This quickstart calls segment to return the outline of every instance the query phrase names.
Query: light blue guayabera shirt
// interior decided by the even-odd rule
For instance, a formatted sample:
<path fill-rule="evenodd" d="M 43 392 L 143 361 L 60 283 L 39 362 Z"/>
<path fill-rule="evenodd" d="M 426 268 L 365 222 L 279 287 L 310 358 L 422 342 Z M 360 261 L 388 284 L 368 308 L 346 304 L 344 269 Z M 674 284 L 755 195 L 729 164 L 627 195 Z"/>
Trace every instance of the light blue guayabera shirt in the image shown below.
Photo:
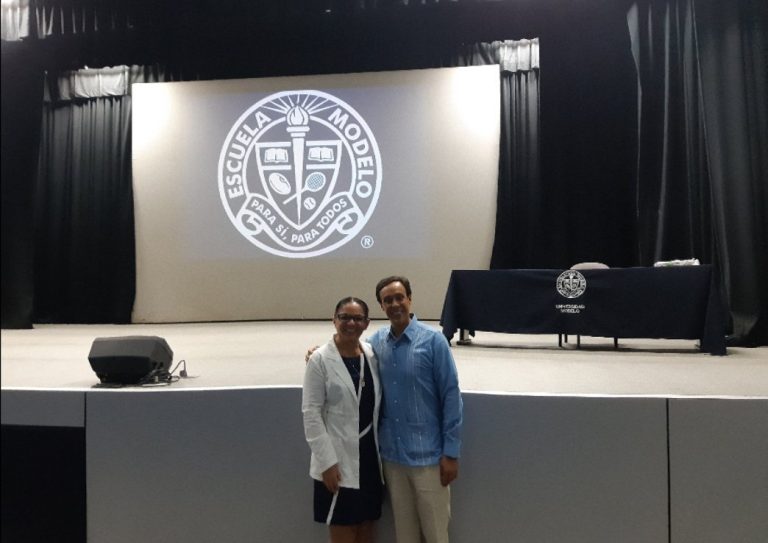
<path fill-rule="evenodd" d="M 398 339 L 392 335 L 388 326 L 377 331 L 369 340 L 378 359 L 382 387 L 381 414 L 379 424 L 379 437 L 380 453 L 383 460 L 410 466 L 438 465 L 441 455 L 456 458 L 460 456 L 460 431 L 462 423 L 462 404 L 456 368 L 447 339 L 439 332 L 419 322 L 414 316 L 410 323 Z"/>

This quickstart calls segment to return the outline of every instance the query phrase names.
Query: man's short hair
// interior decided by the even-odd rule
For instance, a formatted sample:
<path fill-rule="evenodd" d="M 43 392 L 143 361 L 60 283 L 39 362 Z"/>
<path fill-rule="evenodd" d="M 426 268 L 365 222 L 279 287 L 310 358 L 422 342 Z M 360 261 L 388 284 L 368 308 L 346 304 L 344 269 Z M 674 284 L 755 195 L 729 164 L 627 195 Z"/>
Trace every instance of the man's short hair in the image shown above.
<path fill-rule="evenodd" d="M 410 298 L 412 293 L 411 286 L 409 281 L 406 277 L 402 276 L 389 276 L 382 279 L 377 283 L 376 290 L 376 297 L 377 301 L 381 304 L 380 291 L 386 286 L 392 283 L 397 282 L 401 282 L 405 288 L 407 297 Z"/>

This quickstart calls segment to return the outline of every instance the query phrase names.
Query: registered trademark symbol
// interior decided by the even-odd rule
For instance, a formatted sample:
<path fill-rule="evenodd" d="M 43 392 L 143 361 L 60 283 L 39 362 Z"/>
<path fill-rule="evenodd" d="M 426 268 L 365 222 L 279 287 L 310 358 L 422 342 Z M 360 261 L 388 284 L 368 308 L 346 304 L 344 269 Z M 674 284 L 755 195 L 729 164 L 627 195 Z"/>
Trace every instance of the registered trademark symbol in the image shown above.
<path fill-rule="evenodd" d="M 366 249 L 370 248 L 374 245 L 374 241 L 373 237 L 369 235 L 366 235 L 361 238 L 361 246 Z"/>

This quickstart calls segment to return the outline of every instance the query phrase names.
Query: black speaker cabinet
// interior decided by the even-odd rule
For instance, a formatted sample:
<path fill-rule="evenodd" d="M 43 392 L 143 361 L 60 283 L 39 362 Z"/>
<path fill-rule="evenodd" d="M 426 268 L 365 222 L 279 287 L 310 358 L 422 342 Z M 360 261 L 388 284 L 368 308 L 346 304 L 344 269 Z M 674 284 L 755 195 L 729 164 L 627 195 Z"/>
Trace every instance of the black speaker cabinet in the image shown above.
<path fill-rule="evenodd" d="M 168 371 L 173 357 L 173 352 L 164 338 L 153 336 L 126 336 L 122 337 L 95 338 L 88 357 L 91 367 L 102 383 L 125 384 L 135 384 L 154 371 Z"/>

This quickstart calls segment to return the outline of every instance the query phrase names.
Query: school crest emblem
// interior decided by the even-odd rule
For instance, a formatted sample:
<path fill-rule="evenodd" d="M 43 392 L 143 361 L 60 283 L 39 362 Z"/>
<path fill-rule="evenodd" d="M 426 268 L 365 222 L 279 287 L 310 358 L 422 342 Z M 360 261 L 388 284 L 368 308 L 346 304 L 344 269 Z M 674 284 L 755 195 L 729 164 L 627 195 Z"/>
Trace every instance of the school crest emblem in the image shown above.
<path fill-rule="evenodd" d="M 571 299 L 580 297 L 585 292 L 587 285 L 585 277 L 578 270 L 567 270 L 559 275 L 556 281 L 556 288 L 559 294 L 567 298 Z"/>
<path fill-rule="evenodd" d="M 339 98 L 321 91 L 306 90 L 281 92 L 270 95 L 248 108 L 233 125 L 221 148 L 218 167 L 218 187 L 222 203 L 232 224 L 250 242 L 270 254 L 291 258 L 309 258 L 333 251 L 356 236 L 372 216 L 381 190 L 382 166 L 378 144 L 369 126 L 358 112 Z"/>

